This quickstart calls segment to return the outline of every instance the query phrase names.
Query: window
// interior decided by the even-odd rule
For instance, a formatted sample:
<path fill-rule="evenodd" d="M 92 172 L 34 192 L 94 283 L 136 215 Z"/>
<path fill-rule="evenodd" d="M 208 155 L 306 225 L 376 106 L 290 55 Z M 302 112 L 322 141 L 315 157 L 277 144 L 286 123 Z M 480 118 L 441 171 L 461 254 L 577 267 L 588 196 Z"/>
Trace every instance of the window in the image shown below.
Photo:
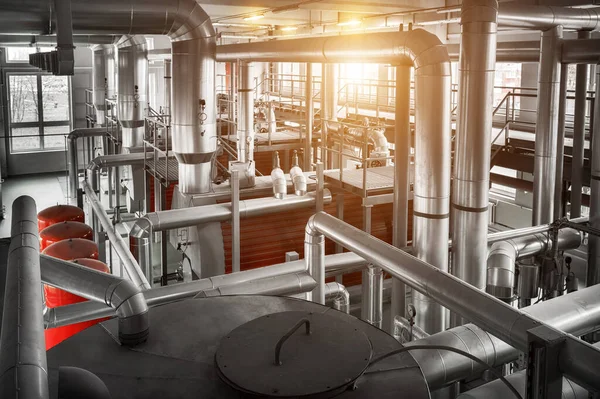
<path fill-rule="evenodd" d="M 36 74 L 32 75 L 20 75 L 14 74 L 9 76 L 10 122 L 11 137 L 10 144 L 11 153 L 65 149 L 65 136 L 69 133 L 71 124 L 70 109 L 70 91 L 68 77 Z"/>
<path fill-rule="evenodd" d="M 35 53 L 38 50 L 34 47 L 6 47 L 6 61 L 10 63 L 20 63 L 24 62 L 29 63 L 29 54 Z"/>

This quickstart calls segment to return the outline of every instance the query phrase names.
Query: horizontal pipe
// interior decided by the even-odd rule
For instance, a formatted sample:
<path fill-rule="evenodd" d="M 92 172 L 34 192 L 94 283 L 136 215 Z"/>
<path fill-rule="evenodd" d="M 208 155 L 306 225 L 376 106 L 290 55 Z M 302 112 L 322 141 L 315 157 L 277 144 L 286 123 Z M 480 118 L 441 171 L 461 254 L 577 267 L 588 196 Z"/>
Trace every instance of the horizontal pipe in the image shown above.
<path fill-rule="evenodd" d="M 549 6 L 544 6 L 501 3 L 498 16 L 498 23 L 504 27 L 512 27 L 525 29 L 548 30 L 561 25 L 564 29 L 579 30 L 595 30 L 600 29 L 600 8 L 573 8 Z"/>
<path fill-rule="evenodd" d="M 149 289 L 150 285 L 130 250 L 128 244 L 126 244 L 121 235 L 116 233 L 113 225 L 93 190 L 86 180 L 83 185 L 85 194 L 90 205 L 91 205 L 93 212 L 96 216 L 112 245 L 112 248 L 116 253 L 123 265 L 129 277 L 136 286 L 143 290 Z"/>
<path fill-rule="evenodd" d="M 150 213 L 139 219 L 132 228 L 130 235 L 138 239 L 150 237 L 151 233 L 212 222 L 222 222 L 230 220 L 232 215 L 231 203 L 218 204 L 195 207 L 176 209 Z M 316 205 L 316 193 L 312 192 L 304 196 L 289 196 L 282 199 L 274 198 L 262 198 L 239 201 L 240 218 L 253 217 L 313 207 Z M 330 191 L 326 189 L 324 195 L 324 200 L 327 205 L 332 199 Z"/>
<path fill-rule="evenodd" d="M 47 399 L 49 395 L 47 362 L 43 331 L 41 285 L 36 203 L 30 196 L 20 196 L 13 202 L 12 209 L 11 241 L 8 253 L 0 342 L 0 397 L 4 399 Z"/>
<path fill-rule="evenodd" d="M 539 320 L 525 312 L 518 310 L 457 278 L 386 243 L 322 211 L 309 218 L 306 229 L 306 235 L 310 234 L 316 239 L 319 234 L 332 240 L 359 255 L 374 265 L 378 266 L 414 289 L 429 297 L 506 342 L 523 351 L 528 349 L 528 331 L 542 324 Z M 561 372 L 579 384 L 592 389 L 600 389 L 600 380 L 591 377 L 591 372 L 585 372 L 586 368 L 593 370 L 595 364 L 600 364 L 600 351 L 586 343 L 570 335 L 564 334 L 565 343 L 559 354 L 559 364 Z M 324 269 L 324 262 L 319 264 L 310 264 L 320 259 L 307 258 L 308 270 Z M 573 354 L 586 354 L 575 361 L 569 361 Z"/>
<path fill-rule="evenodd" d="M 502 241 L 523 237 L 532 235 L 540 233 L 545 233 L 549 231 L 553 228 L 553 223 L 536 226 L 523 228 L 503 231 L 488 234 L 488 244 L 493 244 L 491 243 Z M 582 218 L 571 219 L 570 222 L 575 223 L 586 223 L 589 219 L 586 217 L 580 217 Z"/>
<path fill-rule="evenodd" d="M 141 291 L 132 282 L 110 274 L 98 271 L 70 262 L 41 254 L 40 259 L 42 282 L 85 298 L 101 303 L 114 309 L 119 318 L 119 339 L 122 344 L 129 345 L 136 345 L 146 341 L 149 333 L 148 307 Z"/>
<path fill-rule="evenodd" d="M 316 287 L 316 281 L 305 271 L 302 272 L 269 277 L 257 280 L 253 280 L 238 284 L 224 286 L 202 291 L 196 297 L 209 297 L 229 295 L 270 295 L 274 296 L 295 295 L 311 291 Z"/>
<path fill-rule="evenodd" d="M 5 35 L 0 35 L 0 43 L 4 46 L 15 46 L 42 45 L 55 46 L 57 42 L 57 38 L 56 35 L 28 35 L 24 34 L 20 35 L 12 35 L 9 34 Z M 112 44 L 119 37 L 114 35 L 73 35 L 73 44 L 80 46 L 89 46 L 101 44 Z"/>
<path fill-rule="evenodd" d="M 127 153 L 111 155 L 107 155 L 99 156 L 95 158 L 90 161 L 87 167 L 88 170 L 94 171 L 105 168 L 122 166 L 135 165 L 143 165 L 146 158 L 150 159 L 151 155 L 150 153 L 145 155 L 142 151 L 141 153 Z"/>
<path fill-rule="evenodd" d="M 570 64 L 578 63 L 595 64 L 600 63 L 600 39 L 597 38 L 593 39 L 582 39 L 562 40 L 562 62 Z"/>

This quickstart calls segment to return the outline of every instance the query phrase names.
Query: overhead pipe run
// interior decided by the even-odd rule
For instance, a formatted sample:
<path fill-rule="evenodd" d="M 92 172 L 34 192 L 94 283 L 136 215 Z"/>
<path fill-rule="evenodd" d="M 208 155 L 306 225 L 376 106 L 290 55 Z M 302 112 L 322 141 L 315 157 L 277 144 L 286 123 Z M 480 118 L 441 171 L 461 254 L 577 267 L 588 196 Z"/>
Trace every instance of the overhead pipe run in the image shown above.
<path fill-rule="evenodd" d="M 0 337 L 0 397 L 20 399 L 49 399 L 47 362 L 43 330 L 42 307 L 42 293 L 41 286 L 37 213 L 35 201 L 30 196 L 20 196 L 13 202 L 12 211 L 11 240 L 8 255 L 5 286 Z"/>
<path fill-rule="evenodd" d="M 74 263 L 47 256 L 42 254 L 40 258 L 42 282 L 85 298 L 102 303 L 114 309 L 119 318 L 118 329 L 119 341 L 123 344 L 132 346 L 146 341 L 149 333 L 148 307 L 142 292 L 132 282 L 113 275 L 86 268 Z"/>
<path fill-rule="evenodd" d="M 464 281 L 481 290 L 485 289 L 486 282 L 485 261 L 488 252 L 487 241 L 490 176 L 491 138 L 493 115 L 494 78 L 496 54 L 498 4 L 496 0 L 464 0 L 461 9 L 461 22 L 460 75 L 458 99 L 458 118 L 455 142 L 455 156 L 453 178 L 452 209 L 453 219 L 452 274 Z M 458 325 L 462 323 L 459 317 L 453 314 L 451 325 Z"/>

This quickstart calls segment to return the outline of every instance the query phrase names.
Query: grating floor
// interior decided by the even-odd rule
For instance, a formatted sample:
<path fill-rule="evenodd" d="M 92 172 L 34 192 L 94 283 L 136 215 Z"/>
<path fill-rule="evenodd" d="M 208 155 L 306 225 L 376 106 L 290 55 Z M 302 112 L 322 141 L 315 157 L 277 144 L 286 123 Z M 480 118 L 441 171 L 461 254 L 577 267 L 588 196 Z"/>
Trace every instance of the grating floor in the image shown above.
<path fill-rule="evenodd" d="M 368 168 L 366 174 L 366 186 L 367 190 L 378 190 L 392 188 L 393 186 L 394 174 L 394 166 L 386 166 L 382 167 Z M 343 183 L 359 189 L 363 189 L 364 169 L 343 169 L 342 174 Z M 340 181 L 340 169 L 333 169 L 324 172 L 326 178 Z"/>

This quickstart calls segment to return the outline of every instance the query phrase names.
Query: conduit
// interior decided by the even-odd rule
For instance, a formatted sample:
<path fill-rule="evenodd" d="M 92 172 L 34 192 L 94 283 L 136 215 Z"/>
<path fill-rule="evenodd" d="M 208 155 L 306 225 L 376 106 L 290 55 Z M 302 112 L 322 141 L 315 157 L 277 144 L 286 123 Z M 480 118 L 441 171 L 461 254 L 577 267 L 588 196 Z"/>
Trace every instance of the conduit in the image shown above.
<path fill-rule="evenodd" d="M 67 137 L 68 168 L 69 188 L 69 198 L 73 199 L 77 199 L 77 191 L 79 187 L 78 170 L 79 170 L 78 159 L 78 138 L 100 137 L 104 137 L 108 136 L 106 128 L 100 128 L 74 129 Z"/>
<path fill-rule="evenodd" d="M 596 65 L 596 98 L 594 112 L 594 121 L 591 148 L 592 157 L 591 162 L 591 180 L 590 184 L 591 192 L 590 211 L 589 216 L 590 222 L 590 226 L 596 229 L 600 229 L 600 67 Z M 600 283 L 600 237 L 590 234 L 589 239 L 588 266 L 587 273 L 587 285 L 589 286 Z"/>

